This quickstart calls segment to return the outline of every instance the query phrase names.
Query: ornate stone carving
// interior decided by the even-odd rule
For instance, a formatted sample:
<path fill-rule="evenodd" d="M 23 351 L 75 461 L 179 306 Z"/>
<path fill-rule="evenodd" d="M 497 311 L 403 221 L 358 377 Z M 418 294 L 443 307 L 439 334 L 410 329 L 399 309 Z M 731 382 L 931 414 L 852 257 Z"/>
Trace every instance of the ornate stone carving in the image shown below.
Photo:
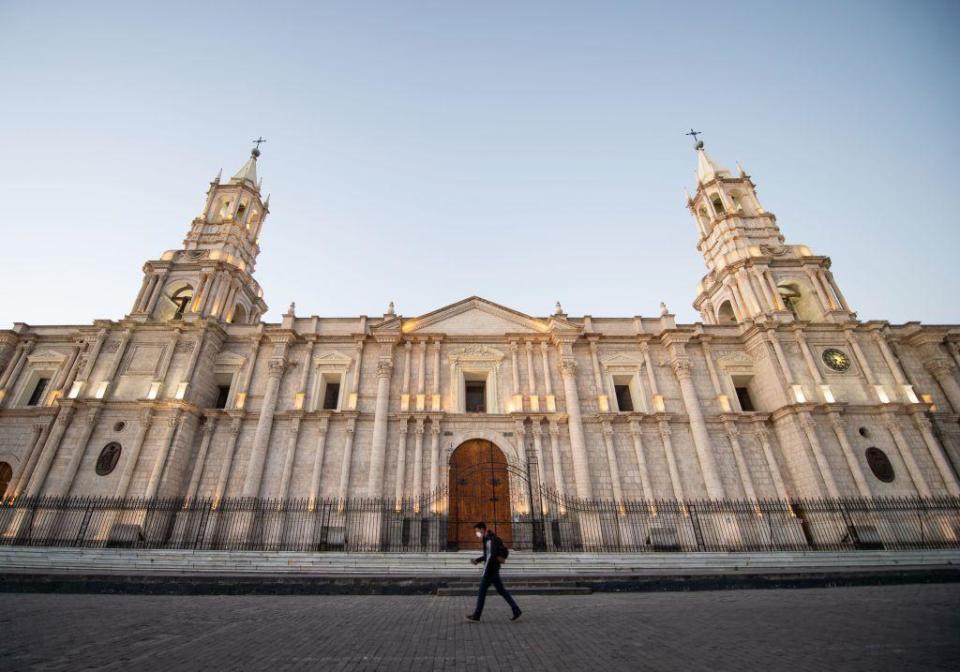
<path fill-rule="evenodd" d="M 394 366 L 392 361 L 388 359 L 379 359 L 377 365 L 377 378 L 389 378 L 392 374 Z"/>

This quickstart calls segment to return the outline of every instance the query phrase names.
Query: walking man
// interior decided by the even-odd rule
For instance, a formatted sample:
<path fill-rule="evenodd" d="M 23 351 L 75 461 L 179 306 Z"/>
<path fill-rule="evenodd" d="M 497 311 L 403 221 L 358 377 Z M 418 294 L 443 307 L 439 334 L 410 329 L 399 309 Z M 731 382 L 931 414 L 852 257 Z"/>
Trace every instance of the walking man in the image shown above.
<path fill-rule="evenodd" d="M 500 576 L 500 566 L 506 559 L 508 552 L 501 539 L 487 528 L 485 522 L 478 522 L 474 526 L 476 536 L 483 542 L 483 556 L 470 560 L 474 564 L 484 563 L 484 569 L 478 592 L 476 607 L 473 613 L 465 616 L 468 621 L 479 621 L 484 607 L 485 598 L 488 588 L 492 584 L 509 605 L 512 611 L 511 621 L 519 618 L 522 612 L 502 583 Z"/>

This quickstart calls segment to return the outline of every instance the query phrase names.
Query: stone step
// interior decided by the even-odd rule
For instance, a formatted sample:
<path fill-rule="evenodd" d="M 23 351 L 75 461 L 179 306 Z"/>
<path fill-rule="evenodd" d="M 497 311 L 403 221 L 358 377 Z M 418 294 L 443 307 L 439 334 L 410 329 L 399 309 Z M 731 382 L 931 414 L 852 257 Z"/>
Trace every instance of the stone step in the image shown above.
<path fill-rule="evenodd" d="M 513 595 L 587 595 L 592 594 L 592 589 L 588 587 L 570 586 L 530 586 L 517 584 L 508 586 L 508 591 Z M 478 588 L 475 584 L 471 587 L 447 587 L 437 588 L 436 596 L 476 596 Z M 494 591 L 490 591 L 487 597 L 491 597 Z"/>

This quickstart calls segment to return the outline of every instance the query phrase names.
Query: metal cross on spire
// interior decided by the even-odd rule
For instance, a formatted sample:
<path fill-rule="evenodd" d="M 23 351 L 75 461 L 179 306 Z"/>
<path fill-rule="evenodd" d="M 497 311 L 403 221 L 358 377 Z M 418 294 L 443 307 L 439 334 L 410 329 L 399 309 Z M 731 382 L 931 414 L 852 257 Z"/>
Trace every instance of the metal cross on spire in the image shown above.
<path fill-rule="evenodd" d="M 260 155 L 259 145 L 267 141 L 260 135 L 256 140 L 252 141 L 256 144 L 254 148 L 251 152 L 252 156 L 257 157 Z"/>
<path fill-rule="evenodd" d="M 692 136 L 694 140 L 696 149 L 700 149 L 703 148 L 703 142 L 698 140 L 697 136 L 703 133 L 702 132 L 694 131 L 691 127 L 690 131 L 684 135 Z"/>

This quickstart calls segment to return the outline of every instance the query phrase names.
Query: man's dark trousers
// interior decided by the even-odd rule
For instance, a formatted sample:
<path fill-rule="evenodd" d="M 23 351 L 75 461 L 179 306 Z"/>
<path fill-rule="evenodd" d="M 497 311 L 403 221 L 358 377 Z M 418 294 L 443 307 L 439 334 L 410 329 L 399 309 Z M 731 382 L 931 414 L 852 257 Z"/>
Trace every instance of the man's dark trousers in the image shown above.
<path fill-rule="evenodd" d="M 474 615 L 478 618 L 481 616 L 484 606 L 486 594 L 490 586 L 493 585 L 497 591 L 506 601 L 511 608 L 514 614 L 520 611 L 518 606 L 504 586 L 500 578 L 499 563 L 495 558 L 491 558 L 483 574 L 480 585 Z"/>

